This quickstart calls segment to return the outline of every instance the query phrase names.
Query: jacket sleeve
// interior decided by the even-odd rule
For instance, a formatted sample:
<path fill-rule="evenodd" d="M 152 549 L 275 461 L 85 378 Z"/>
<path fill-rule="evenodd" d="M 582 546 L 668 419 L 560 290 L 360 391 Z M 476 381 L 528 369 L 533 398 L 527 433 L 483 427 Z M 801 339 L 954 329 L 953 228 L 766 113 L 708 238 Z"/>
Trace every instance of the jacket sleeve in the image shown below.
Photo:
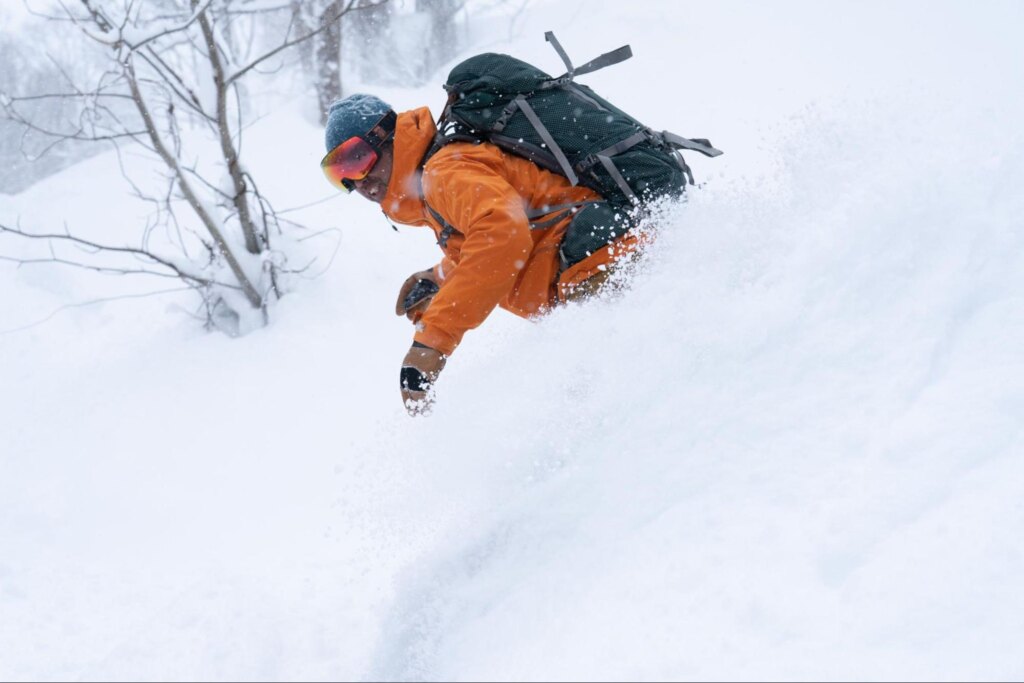
<path fill-rule="evenodd" d="M 466 332 L 479 326 L 511 290 L 533 247 L 533 242 L 522 198 L 503 176 L 486 163 L 467 154 L 448 159 L 428 167 L 423 176 L 424 197 L 429 205 L 464 236 L 458 264 L 449 270 L 450 259 L 444 260 L 445 276 L 438 292 L 421 320 L 415 340 L 447 355 L 453 352 Z"/>

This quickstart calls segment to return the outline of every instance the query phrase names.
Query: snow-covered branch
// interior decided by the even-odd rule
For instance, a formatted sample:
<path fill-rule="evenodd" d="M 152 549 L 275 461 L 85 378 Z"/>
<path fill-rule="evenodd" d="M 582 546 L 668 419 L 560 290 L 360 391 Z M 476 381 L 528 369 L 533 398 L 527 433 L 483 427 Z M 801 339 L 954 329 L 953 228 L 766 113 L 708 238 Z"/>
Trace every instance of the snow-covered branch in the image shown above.
<path fill-rule="evenodd" d="M 63 254 L 27 261 L 4 255 L 21 263 L 57 262 L 103 272 L 149 274 L 153 272 L 234 292 L 228 308 L 244 316 L 254 309 L 266 322 L 269 303 L 282 295 L 278 274 L 305 272 L 288 265 L 287 253 L 273 243 L 283 237 L 282 220 L 243 162 L 241 150 L 247 119 L 244 79 L 286 51 L 329 32 L 339 34 L 342 15 L 354 10 L 378 7 L 387 0 L 329 0 L 305 11 L 298 0 L 187 0 L 143 2 L 139 0 L 58 0 L 65 16 L 105 66 L 86 75 L 68 73 L 55 61 L 68 85 L 35 92 L 17 93 L 0 97 L 0 115 L 18 124 L 25 132 L 56 145 L 65 140 L 112 143 L 119 155 L 137 145 L 151 153 L 163 168 L 162 187 L 154 188 L 121 168 L 130 194 L 154 206 L 153 220 L 141 229 L 139 251 L 97 243 L 91 246 L 108 253 L 132 253 L 147 259 L 145 267 L 124 269 L 91 260 L 80 262 Z M 198 261 L 187 256 L 184 238 L 177 241 L 184 258 L 160 263 L 145 243 L 155 224 L 173 226 L 176 232 L 196 234 L 205 250 Z M 35 109 L 50 102 L 76 101 L 79 107 L 77 121 L 37 119 Z M 257 21 L 265 25 L 272 13 L 287 14 L 287 24 L 276 23 L 277 40 L 254 51 Z M 6 229 L 25 239 L 58 240 L 88 247 L 89 241 L 74 235 L 37 235 Z M 207 151 L 211 137 L 218 152 L 213 159 Z M 307 22 L 309 11 L 315 15 L 315 23 Z"/>
<path fill-rule="evenodd" d="M 16 263 L 22 265 L 48 263 L 60 264 L 109 274 L 126 275 L 143 275 L 180 279 L 189 283 L 207 286 L 215 285 L 237 289 L 237 285 L 217 281 L 213 278 L 196 273 L 187 265 L 176 262 L 173 258 L 162 256 L 144 248 L 103 244 L 76 236 L 69 232 L 61 233 L 36 233 L 27 231 L 18 226 L 12 227 L 0 223 L 0 234 L 7 234 L 30 240 L 43 241 L 48 243 L 49 257 L 14 257 L 0 254 L 0 260 Z M 71 259 L 58 255 L 54 248 L 54 243 L 66 243 L 85 250 L 88 254 L 122 254 L 137 257 L 146 262 L 167 269 L 160 271 L 144 268 L 133 268 Z"/>

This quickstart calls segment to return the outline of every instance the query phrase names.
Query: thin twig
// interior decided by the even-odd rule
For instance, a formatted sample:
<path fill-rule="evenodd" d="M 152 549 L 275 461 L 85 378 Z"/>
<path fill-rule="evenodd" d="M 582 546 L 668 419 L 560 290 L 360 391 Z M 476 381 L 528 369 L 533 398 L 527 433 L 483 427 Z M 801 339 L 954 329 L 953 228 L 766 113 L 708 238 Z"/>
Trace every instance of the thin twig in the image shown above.
<path fill-rule="evenodd" d="M 151 271 L 123 269 L 85 264 L 58 258 L 52 251 L 52 241 L 64 241 L 94 253 L 104 252 L 129 254 L 144 258 L 168 269 L 174 273 L 174 277 L 206 285 L 217 285 L 231 287 L 237 286 L 219 282 L 186 271 L 176 264 L 145 249 L 133 247 L 105 245 L 66 233 L 62 234 L 46 233 L 32 233 L 23 230 L 19 227 L 15 228 L 0 224 L 0 233 L 8 233 L 35 240 L 45 240 L 50 243 L 52 256 L 50 261 L 103 272 L 118 272 L 122 274 L 135 274 L 143 272 L 156 275 L 157 273 Z M 20 259 L 12 257 L 3 257 L 4 260 L 26 263 L 41 262 L 36 259 Z M 168 278 L 172 275 L 162 275 Z"/>

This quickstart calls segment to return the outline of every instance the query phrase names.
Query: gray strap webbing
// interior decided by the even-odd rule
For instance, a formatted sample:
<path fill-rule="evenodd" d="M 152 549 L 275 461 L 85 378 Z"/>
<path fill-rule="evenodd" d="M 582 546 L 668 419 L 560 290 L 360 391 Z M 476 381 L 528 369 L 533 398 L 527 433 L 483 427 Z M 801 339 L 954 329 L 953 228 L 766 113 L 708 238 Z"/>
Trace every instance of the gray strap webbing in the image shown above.
<path fill-rule="evenodd" d="M 648 133 L 645 131 L 639 131 L 633 135 L 603 150 L 596 153 L 599 155 L 613 157 L 625 151 L 642 142 L 648 138 Z"/>
<path fill-rule="evenodd" d="M 545 206 L 534 209 L 526 209 L 526 217 L 531 220 L 553 213 L 563 211 L 569 209 L 578 208 L 592 203 L 596 203 L 600 200 L 587 200 L 578 202 L 569 203 L 553 206 Z"/>
<path fill-rule="evenodd" d="M 566 156 L 523 95 L 519 95 L 515 100 L 518 101 L 520 109 L 540 136 L 548 148 L 554 155 L 562 170 L 573 186 L 578 185 L 578 178 Z"/>
<path fill-rule="evenodd" d="M 626 196 L 635 204 L 639 204 L 639 200 L 624 178 L 609 157 L 598 153 L 597 157 L 600 161 L 606 170 Z"/>
<path fill-rule="evenodd" d="M 576 95 L 601 111 L 608 111 L 607 107 L 595 99 L 582 88 L 576 84 L 572 83 L 567 85 L 567 88 Z"/>
<path fill-rule="evenodd" d="M 579 173 L 584 173 L 597 163 L 600 156 L 613 157 L 626 151 L 636 145 L 646 140 L 651 136 L 648 130 L 640 131 L 620 142 L 610 146 L 593 154 L 589 155 L 578 163 L 575 170 Z"/>
<path fill-rule="evenodd" d="M 507 125 L 509 121 L 518 109 L 519 104 L 517 100 L 514 99 L 505 107 L 499 117 L 495 122 L 491 129 L 494 133 L 501 133 Z"/>
<path fill-rule="evenodd" d="M 563 204 L 559 205 L 526 210 L 526 214 L 529 221 L 531 230 L 538 230 L 550 228 L 574 213 L 574 211 L 582 208 L 588 205 L 597 203 L 601 200 L 585 200 L 579 202 Z M 549 215 L 553 217 L 543 221 L 534 220 Z"/>
<path fill-rule="evenodd" d="M 539 208 L 525 211 L 531 230 L 544 229 L 551 227 L 568 216 L 572 210 L 600 201 L 598 200 L 588 200 L 579 202 L 563 204 L 555 206 Z M 428 204 L 424 204 L 432 216 L 442 227 L 442 231 L 437 243 L 445 249 L 448 241 L 452 234 L 460 232 L 448 222 L 434 209 Z M 533 220 L 551 214 L 556 214 L 550 220 L 539 222 Z"/>
<path fill-rule="evenodd" d="M 574 74 L 574 69 L 570 59 L 552 31 L 545 32 L 545 41 L 550 42 L 565 64 L 567 71 L 567 76 L 571 79 Z"/>
<path fill-rule="evenodd" d="M 549 228 L 555 225 L 564 219 L 571 215 L 571 209 L 566 209 L 559 213 L 544 221 L 538 221 L 530 222 L 530 230 L 541 230 Z"/>
<path fill-rule="evenodd" d="M 446 248 L 449 239 L 453 233 L 459 232 L 456 228 L 449 223 L 434 209 L 428 204 L 424 204 L 432 216 L 442 227 L 442 231 L 438 241 L 439 246 Z"/>
<path fill-rule="evenodd" d="M 716 157 L 722 155 L 723 152 L 712 147 L 708 140 L 693 140 L 681 137 L 668 131 L 663 131 L 661 134 L 666 141 L 674 146 L 699 152 L 709 157 Z"/>
<path fill-rule="evenodd" d="M 604 54 L 575 69 L 566 52 L 552 32 L 548 30 L 545 34 L 546 41 L 550 42 L 566 66 L 567 73 L 555 80 L 560 81 L 571 81 L 575 76 L 590 73 L 614 64 L 622 62 L 632 57 L 631 47 L 626 45 Z"/>
<path fill-rule="evenodd" d="M 609 66 L 625 61 L 633 56 L 630 45 L 626 45 L 610 52 L 606 53 L 575 69 L 573 73 L 574 76 L 590 73 Z"/>

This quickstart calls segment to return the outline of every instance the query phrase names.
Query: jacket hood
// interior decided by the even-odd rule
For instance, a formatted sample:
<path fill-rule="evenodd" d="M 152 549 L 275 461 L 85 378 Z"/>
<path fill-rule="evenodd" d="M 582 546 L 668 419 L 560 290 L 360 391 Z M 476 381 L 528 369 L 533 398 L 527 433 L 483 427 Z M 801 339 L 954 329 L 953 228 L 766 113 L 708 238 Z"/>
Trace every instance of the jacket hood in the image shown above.
<path fill-rule="evenodd" d="M 422 107 L 398 114 L 393 146 L 393 166 L 387 190 L 381 206 L 386 216 L 394 222 L 409 225 L 423 225 L 428 223 L 422 192 L 420 164 L 436 134 L 436 127 L 429 108 Z"/>

